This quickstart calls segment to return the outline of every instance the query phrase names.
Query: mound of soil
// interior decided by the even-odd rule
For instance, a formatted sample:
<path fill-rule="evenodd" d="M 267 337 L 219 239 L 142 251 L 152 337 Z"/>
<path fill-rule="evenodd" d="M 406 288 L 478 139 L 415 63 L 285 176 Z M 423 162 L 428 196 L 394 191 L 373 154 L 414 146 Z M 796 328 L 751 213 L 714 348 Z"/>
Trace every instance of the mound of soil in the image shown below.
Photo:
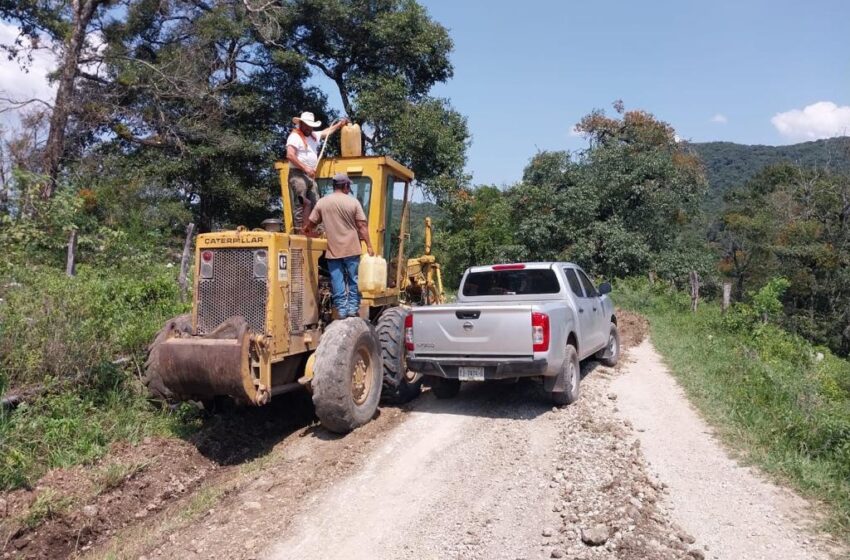
<path fill-rule="evenodd" d="M 646 318 L 636 313 L 621 309 L 617 309 L 616 314 L 621 345 L 625 349 L 639 345 L 647 337 L 649 330 L 649 324 Z"/>
<path fill-rule="evenodd" d="M 205 457 L 190 443 L 175 439 L 151 438 L 135 446 L 125 443 L 114 445 L 105 459 L 93 466 L 53 470 L 40 480 L 34 489 L 12 491 L 5 497 L 7 508 L 5 519 L 0 520 L 1 553 L 3 558 L 63 558 L 88 549 L 100 541 L 108 539 L 112 533 L 163 508 L 169 502 L 191 491 L 218 466 Z"/>

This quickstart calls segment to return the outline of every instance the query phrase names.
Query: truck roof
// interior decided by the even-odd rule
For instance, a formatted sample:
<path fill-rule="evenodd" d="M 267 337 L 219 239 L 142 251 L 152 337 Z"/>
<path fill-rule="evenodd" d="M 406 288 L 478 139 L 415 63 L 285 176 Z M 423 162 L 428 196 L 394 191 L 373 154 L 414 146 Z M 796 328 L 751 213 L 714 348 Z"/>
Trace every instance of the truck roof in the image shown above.
<path fill-rule="evenodd" d="M 497 270 L 503 270 L 518 269 L 522 268 L 527 269 L 546 269 L 557 265 L 577 267 L 574 263 L 562 261 L 547 261 L 545 262 L 504 263 L 489 265 L 473 266 L 468 269 L 469 272 L 481 272 Z"/>

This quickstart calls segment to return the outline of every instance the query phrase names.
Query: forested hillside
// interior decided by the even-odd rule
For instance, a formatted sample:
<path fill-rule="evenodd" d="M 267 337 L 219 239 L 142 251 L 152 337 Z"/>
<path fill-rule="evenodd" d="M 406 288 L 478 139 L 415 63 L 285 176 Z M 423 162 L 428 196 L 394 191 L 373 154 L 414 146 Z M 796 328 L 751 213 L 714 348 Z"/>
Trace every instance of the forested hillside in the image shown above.
<path fill-rule="evenodd" d="M 809 168 L 828 168 L 838 172 L 850 172 L 850 138 L 844 137 L 828 139 L 783 146 L 748 145 L 724 142 L 689 143 L 703 162 L 710 187 L 706 199 L 707 207 L 715 209 L 721 204 L 723 196 L 730 189 L 742 185 L 767 166 L 782 163 L 787 163 Z"/>

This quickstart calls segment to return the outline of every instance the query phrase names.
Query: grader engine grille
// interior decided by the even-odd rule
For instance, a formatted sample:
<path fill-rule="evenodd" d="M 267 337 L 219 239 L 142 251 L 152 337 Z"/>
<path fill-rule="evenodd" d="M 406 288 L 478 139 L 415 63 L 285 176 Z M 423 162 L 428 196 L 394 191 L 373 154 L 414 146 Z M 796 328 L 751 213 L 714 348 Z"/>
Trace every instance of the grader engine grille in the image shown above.
<path fill-rule="evenodd" d="M 244 317 L 250 328 L 257 333 L 264 333 L 266 329 L 266 314 L 268 291 L 267 276 L 255 277 L 254 270 L 255 249 L 212 249 L 212 278 L 199 278 L 198 287 L 198 305 L 197 322 L 198 334 L 209 334 L 220 324 L 232 316 Z"/>
<path fill-rule="evenodd" d="M 304 330 L 304 322 L 303 318 L 304 304 L 304 299 L 303 295 L 304 287 L 304 262 L 303 251 L 300 249 L 292 249 L 290 255 L 291 262 L 290 267 L 290 302 L 289 307 L 290 329 L 293 334 L 301 334 Z"/>

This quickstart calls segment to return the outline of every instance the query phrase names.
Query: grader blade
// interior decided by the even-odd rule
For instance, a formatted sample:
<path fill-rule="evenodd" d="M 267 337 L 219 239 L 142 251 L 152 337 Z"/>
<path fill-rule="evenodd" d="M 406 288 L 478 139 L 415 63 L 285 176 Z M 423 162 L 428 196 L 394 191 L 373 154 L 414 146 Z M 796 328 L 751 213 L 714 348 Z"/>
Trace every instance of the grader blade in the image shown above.
<path fill-rule="evenodd" d="M 256 392 L 249 366 L 249 333 L 244 318 L 231 318 L 211 333 L 203 336 L 174 336 L 167 338 L 152 349 L 148 375 L 156 375 L 173 397 L 182 400 L 204 400 L 219 396 L 229 396 L 238 401 L 255 404 Z"/>

